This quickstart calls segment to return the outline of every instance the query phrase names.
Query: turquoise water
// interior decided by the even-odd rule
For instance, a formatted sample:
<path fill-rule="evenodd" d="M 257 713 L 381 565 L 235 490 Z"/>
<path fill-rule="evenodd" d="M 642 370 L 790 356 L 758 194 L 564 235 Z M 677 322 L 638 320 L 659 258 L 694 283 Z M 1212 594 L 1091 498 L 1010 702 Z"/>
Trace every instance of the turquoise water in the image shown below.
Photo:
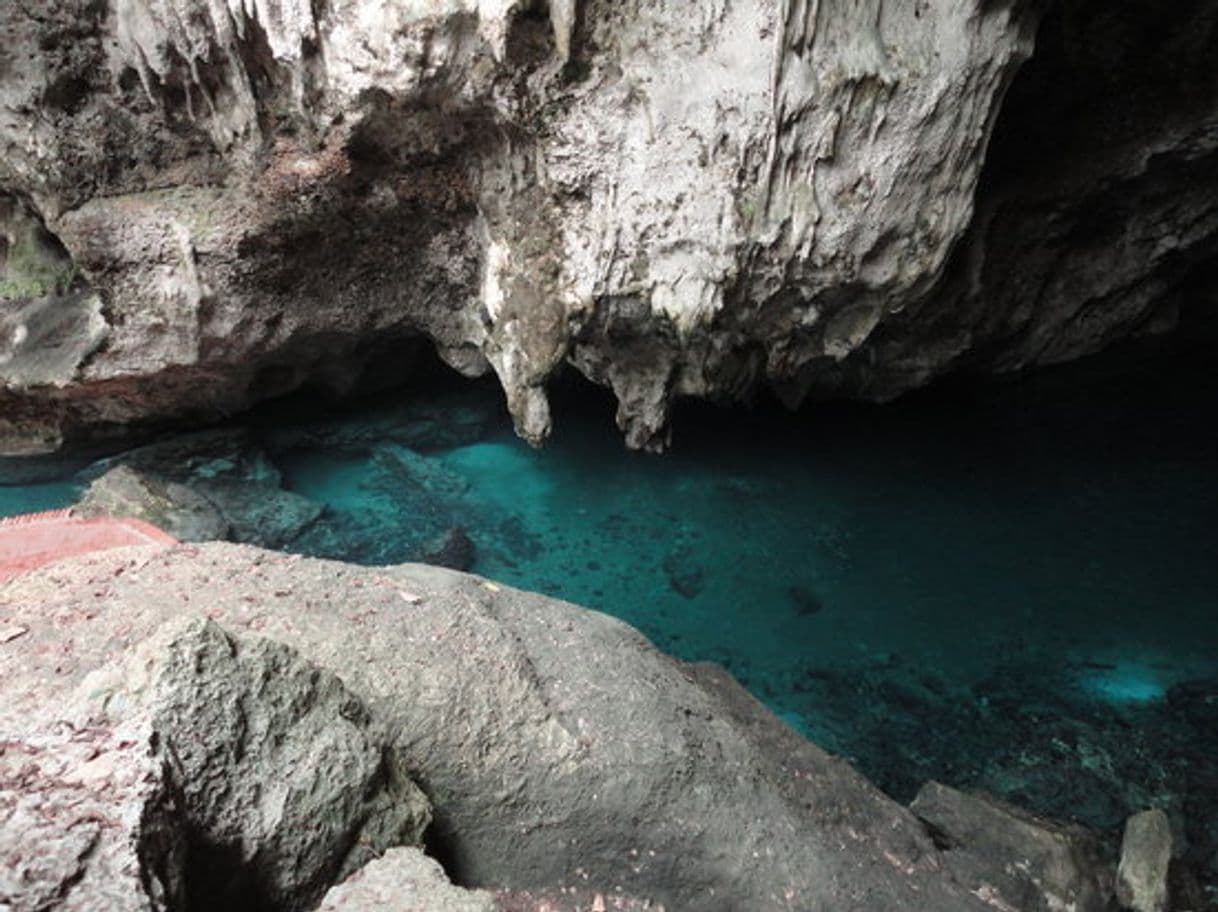
<path fill-rule="evenodd" d="M 938 389 L 884 407 L 818 406 L 794 416 L 765 406 L 749 413 L 690 406 L 677 415 L 674 448 L 662 458 L 626 452 L 612 424 L 612 404 L 585 387 L 557 397 L 555 438 L 544 450 L 532 450 L 513 436 L 494 387 L 477 387 L 320 419 L 297 406 L 250 419 L 250 439 L 281 475 L 283 487 L 327 506 L 322 518 L 285 548 L 373 563 L 416 558 L 456 526 L 472 541 L 474 572 L 621 616 L 679 658 L 721 663 L 795 728 L 852 759 L 886 789 L 905 800 L 926 777 L 988 789 L 1042 811 L 1111 828 L 1138 806 L 1157 802 L 1185 820 L 1214 812 L 1218 726 L 1218 387 L 1202 353 L 1144 360 L 1115 369 L 1095 364 L 1044 373 L 1033 380 Z M 73 480 L 0 491 L 0 513 L 49 508 L 72 500 Z M 1196 846 L 1218 845 L 1209 823 L 1186 824 Z"/>
<path fill-rule="evenodd" d="M 76 499 L 83 486 L 74 480 L 46 482 L 17 486 L 0 483 L 0 517 L 57 509 L 71 505 Z"/>

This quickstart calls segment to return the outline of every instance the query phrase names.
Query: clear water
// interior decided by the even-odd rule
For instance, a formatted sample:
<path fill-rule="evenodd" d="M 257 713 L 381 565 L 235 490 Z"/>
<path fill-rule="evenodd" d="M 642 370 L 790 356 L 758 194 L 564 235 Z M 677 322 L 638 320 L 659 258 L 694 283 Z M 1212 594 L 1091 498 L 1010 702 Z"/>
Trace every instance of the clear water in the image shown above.
<path fill-rule="evenodd" d="M 71 480 L 62 480 L 21 485 L 9 485 L 2 483 L 3 471 L 0 468 L 0 518 L 26 513 L 40 512 L 70 506 L 78 497 L 83 485 Z"/>
<path fill-rule="evenodd" d="M 1205 353 L 1141 361 L 1116 371 L 1092 365 L 1051 372 L 1031 381 L 933 391 L 884 407 L 821 407 L 794 416 L 765 408 L 750 413 L 693 407 L 678 415 L 674 449 L 662 458 L 626 452 L 612 424 L 610 407 L 585 390 L 558 405 L 556 434 L 545 450 L 532 450 L 513 437 L 493 388 L 434 398 L 424 410 L 388 405 L 323 421 L 280 414 L 257 420 L 254 431 L 289 489 L 327 505 L 326 519 L 289 548 L 380 561 L 411 556 L 422 539 L 459 523 L 476 546 L 474 572 L 619 615 L 677 657 L 722 663 L 787 721 L 827 747 L 850 756 L 882 785 L 903 798 L 925 777 L 984 787 L 1044 811 L 1110 827 L 1141 804 L 1159 802 L 1178 812 L 1215 798 L 1197 791 L 1217 773 L 1212 760 L 1180 758 L 1203 743 L 1208 708 L 1218 697 L 1218 387 Z M 0 513 L 49 508 L 72 500 L 69 482 L 0 490 Z M 404 456 L 408 472 L 387 475 L 386 464 Z"/>

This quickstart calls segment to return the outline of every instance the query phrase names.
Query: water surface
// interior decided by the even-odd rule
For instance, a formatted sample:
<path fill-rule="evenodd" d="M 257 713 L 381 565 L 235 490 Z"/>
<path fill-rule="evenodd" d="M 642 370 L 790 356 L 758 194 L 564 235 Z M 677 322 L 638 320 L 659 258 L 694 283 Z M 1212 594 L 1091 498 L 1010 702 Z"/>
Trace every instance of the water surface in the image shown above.
<path fill-rule="evenodd" d="M 1186 353 L 1112 366 L 1096 364 L 1051 371 L 1022 382 L 954 384 L 884 406 L 820 406 L 792 415 L 768 406 L 749 412 L 690 406 L 677 414 L 674 448 L 662 458 L 627 452 L 612 424 L 612 405 L 585 387 L 557 398 L 555 438 L 539 451 L 514 438 L 494 387 L 477 387 L 320 418 L 307 408 L 271 410 L 250 421 L 251 435 L 288 489 L 327 506 L 322 520 L 286 548 L 377 563 L 416 557 L 458 525 L 473 543 L 473 571 L 611 613 L 638 627 L 663 649 L 684 659 L 719 662 L 790 723 L 832 750 L 848 755 L 885 788 L 905 800 L 926 777 L 986 788 L 1040 810 L 1110 828 L 1145 803 L 1161 803 L 1177 814 L 1213 803 L 1214 750 L 1198 749 L 1216 736 L 1218 693 L 1218 392 L 1206 353 Z M 74 481 L 0 488 L 0 514 L 70 503 Z"/>

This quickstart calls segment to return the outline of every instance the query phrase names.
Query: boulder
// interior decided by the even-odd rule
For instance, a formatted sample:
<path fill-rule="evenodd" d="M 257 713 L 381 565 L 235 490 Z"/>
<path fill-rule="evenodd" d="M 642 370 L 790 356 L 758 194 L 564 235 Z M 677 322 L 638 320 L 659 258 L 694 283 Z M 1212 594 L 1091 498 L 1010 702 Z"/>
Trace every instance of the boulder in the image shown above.
<path fill-rule="evenodd" d="M 282 547 L 294 541 L 323 514 L 324 506 L 301 495 L 264 483 L 215 479 L 201 479 L 192 483 L 192 487 L 216 506 L 230 527 L 229 540 L 272 548 Z"/>
<path fill-rule="evenodd" d="M 181 541 L 196 542 L 227 539 L 230 532 L 229 524 L 214 503 L 189 486 L 120 464 L 92 482 L 74 508 L 74 514 L 86 517 L 133 517 L 148 522 Z"/>
<path fill-rule="evenodd" d="M 335 675 L 315 666 L 289 647 L 251 635 L 233 636 L 210 620 L 182 615 L 152 631 L 129 651 L 109 645 L 110 658 L 79 677 L 53 708 L 24 719 L 3 717 L 5 795 L 11 811 L 0 826 L 0 847 L 10 877 L 0 884 L 0 907 L 175 910 L 232 906 L 296 910 L 314 905 L 328 886 L 394 845 L 418 844 L 430 819 L 430 804 L 410 779 L 384 725 Z M 17 692 L 32 696 L 32 678 L 17 679 Z"/>
<path fill-rule="evenodd" d="M 957 880 L 968 885 L 973 893 L 1004 912 L 1058 912 L 1064 908 L 1080 912 L 1106 912 L 1112 904 L 1111 867 L 1104 858 L 1102 844 L 1088 831 L 1039 818 L 985 795 L 965 793 L 932 781 L 921 789 L 910 807 L 926 824 L 943 851 L 943 860 Z"/>
<path fill-rule="evenodd" d="M 662 655 L 631 627 L 601 614 L 452 571 L 419 565 L 367 569 L 219 543 L 160 550 L 130 549 L 59 563 L 15 579 L 0 589 L 0 619 L 28 631 L 2 647 L 9 675 L 0 716 L 0 741 L 62 735 L 61 719 L 113 718 L 140 695 L 114 667 L 133 654 L 155 656 L 182 686 L 155 716 L 219 739 L 213 749 L 176 747 L 174 764 L 191 774 L 179 788 L 178 813 L 213 826 L 236 856 L 271 861 L 279 853 L 318 861 L 285 827 L 269 824 L 298 805 L 276 797 L 299 782 L 330 782 L 321 769 L 350 769 L 369 774 L 360 821 L 403 802 L 387 798 L 407 770 L 432 802 L 434 822 L 426 837 L 458 884 L 540 895 L 598 886 L 676 909 L 815 912 L 843 909 L 994 912 L 964 869 L 958 870 L 911 813 L 777 720 L 724 672 L 712 666 L 688 666 Z M 268 774 L 281 788 L 262 793 L 251 816 L 236 812 L 247 785 L 228 786 L 211 804 L 200 805 L 210 786 L 245 771 Z M 288 876 L 275 866 L 258 880 L 276 895 L 312 895 L 318 876 Z M 280 755 L 280 746 L 316 744 L 303 771 Z M 211 619 L 167 640 L 163 631 L 201 613 Z M 309 811 L 314 822 L 342 819 L 329 804 Z M 394 817 L 371 827 L 378 840 L 397 827 Z M 88 711 L 65 716 L 64 705 L 83 698 Z M 140 828 L 133 814 L 122 832 L 130 839 Z M 345 870 L 332 854 L 327 859 L 332 878 Z M 311 702 L 288 698 L 303 691 L 318 694 Z M 0 853 L 25 844 L 5 838 Z"/>
<path fill-rule="evenodd" d="M 422 912 L 494 912 L 498 907 L 491 893 L 484 891 L 466 890 L 452 885 L 439 863 L 414 848 L 394 848 L 356 872 L 343 882 L 328 891 L 317 912 L 387 912 L 391 910 L 418 910 Z"/>
<path fill-rule="evenodd" d="M 278 487 L 282 480 L 279 472 L 246 428 L 236 427 L 181 434 L 126 450 L 98 461 L 81 471 L 82 477 L 91 480 L 119 465 L 184 483 L 202 479 L 211 479 L 257 483 Z"/>
<path fill-rule="evenodd" d="M 1168 909 L 1169 887 L 1168 875 L 1173 853 L 1173 841 L 1170 822 L 1163 810 L 1151 809 L 1132 816 L 1127 821 L 1124 829 L 1116 885 L 1117 896 L 1123 907 L 1134 912 L 1164 912 Z"/>
<path fill-rule="evenodd" d="M 84 478 L 95 478 L 77 509 L 87 515 L 131 515 L 151 522 L 183 541 L 230 540 L 273 548 L 282 547 L 296 539 L 322 515 L 325 506 L 281 487 L 282 475 L 244 428 L 194 433 L 142 446 L 100 461 L 82 471 Z"/>

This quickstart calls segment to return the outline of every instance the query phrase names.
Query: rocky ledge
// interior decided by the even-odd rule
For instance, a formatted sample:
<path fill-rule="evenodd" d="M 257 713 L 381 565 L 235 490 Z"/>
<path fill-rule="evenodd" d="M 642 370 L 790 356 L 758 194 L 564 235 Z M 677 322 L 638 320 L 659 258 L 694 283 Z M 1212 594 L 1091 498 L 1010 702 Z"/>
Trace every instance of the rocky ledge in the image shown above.
<path fill-rule="evenodd" d="M 566 364 L 614 391 L 629 444 L 662 448 L 670 404 L 680 395 L 738 399 L 767 384 L 792 404 L 811 394 L 887 398 L 949 370 L 1008 370 L 1089 354 L 1121 338 L 1175 327 L 1183 310 L 1213 300 L 1211 259 L 1218 247 L 1218 92 L 1212 68 L 1218 13 L 1202 0 L 1174 3 L 1169 16 L 1150 0 L 882 0 L 824 4 L 787 0 L 439 0 L 425 4 L 361 0 L 55 0 L 0 3 L 0 452 L 55 449 L 67 435 L 160 418 L 216 417 L 306 384 L 341 394 L 363 383 L 392 383 L 425 344 L 462 373 L 497 373 L 521 434 L 537 442 L 550 431 L 546 380 Z"/>
<path fill-rule="evenodd" d="M 633 629 L 601 614 L 455 572 L 416 564 L 368 569 L 225 544 L 117 550 L 54 564 L 0 587 L 0 655 L 6 681 L 0 728 L 0 905 L 11 910 L 366 909 L 402 907 L 442 910 L 609 909 L 981 912 L 1112 908 L 1117 889 L 1116 848 L 1090 833 L 1036 819 L 990 800 L 930 784 L 909 809 L 887 798 L 846 765 L 794 734 L 716 667 L 680 663 L 657 652 Z M 1162 818 L 1131 823 L 1119 895 L 1140 911 L 1166 896 L 1171 834 Z"/>

